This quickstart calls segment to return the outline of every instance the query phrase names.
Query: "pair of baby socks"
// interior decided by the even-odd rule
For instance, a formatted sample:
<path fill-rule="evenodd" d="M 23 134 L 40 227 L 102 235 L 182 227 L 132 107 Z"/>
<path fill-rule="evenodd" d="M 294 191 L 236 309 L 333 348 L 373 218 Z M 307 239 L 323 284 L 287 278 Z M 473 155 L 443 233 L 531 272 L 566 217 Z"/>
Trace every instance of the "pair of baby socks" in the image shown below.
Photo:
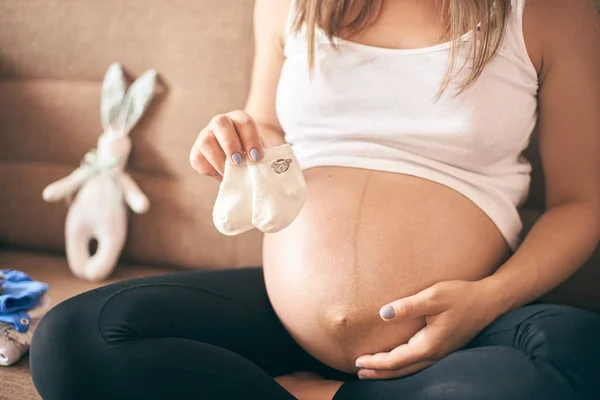
<path fill-rule="evenodd" d="M 255 163 L 244 162 L 238 165 L 227 161 L 222 182 L 213 211 L 213 221 L 215 226 L 221 233 L 231 236 L 243 233 L 255 227 L 265 233 L 272 233 L 280 231 L 292 223 L 303 207 L 306 197 L 306 185 L 302 171 L 289 144 L 263 150 L 263 159 Z"/>

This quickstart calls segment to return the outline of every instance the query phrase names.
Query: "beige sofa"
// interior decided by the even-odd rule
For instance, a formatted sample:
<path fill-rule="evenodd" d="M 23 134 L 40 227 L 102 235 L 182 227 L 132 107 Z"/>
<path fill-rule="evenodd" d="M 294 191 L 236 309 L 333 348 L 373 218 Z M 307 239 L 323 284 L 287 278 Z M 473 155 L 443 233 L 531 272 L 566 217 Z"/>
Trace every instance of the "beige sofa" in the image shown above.
<path fill-rule="evenodd" d="M 188 152 L 200 128 L 215 114 L 242 107 L 248 87 L 253 50 L 252 33 L 252 0 L 86 0 L 2 0 L 0 4 L 0 268 L 20 269 L 51 285 L 50 295 L 55 303 L 96 286 L 76 279 L 69 272 L 64 256 L 64 236 L 65 204 L 44 204 L 40 194 L 45 185 L 69 173 L 78 165 L 83 154 L 94 147 L 101 130 L 99 115 L 99 94 L 102 76 L 111 62 L 120 61 L 132 78 L 150 67 L 157 68 L 161 78 L 160 92 L 142 122 L 132 133 L 133 151 L 129 164 L 130 171 L 152 202 L 150 213 L 130 218 L 129 236 L 120 265 L 111 280 L 171 272 L 177 269 L 228 268 L 260 264 L 261 237 L 256 231 L 233 238 L 221 236 L 212 225 L 211 212 L 218 186 L 212 180 L 196 175 L 188 165 Z M 600 311 L 600 255 L 597 251 L 592 260 L 573 278 L 549 295 L 547 299 Z M 14 368 L 0 368 L 0 399 L 39 399 L 31 383 L 26 359 Z M 529 204 L 521 211 L 528 227 L 543 211 L 543 183 L 534 141 L 528 153 L 536 167 Z"/>

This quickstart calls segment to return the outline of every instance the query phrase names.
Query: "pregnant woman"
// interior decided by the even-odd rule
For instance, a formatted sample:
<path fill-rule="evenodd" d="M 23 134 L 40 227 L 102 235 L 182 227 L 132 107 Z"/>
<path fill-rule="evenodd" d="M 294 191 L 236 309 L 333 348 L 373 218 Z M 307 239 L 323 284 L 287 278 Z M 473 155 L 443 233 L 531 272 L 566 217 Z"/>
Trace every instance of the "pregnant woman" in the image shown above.
<path fill-rule="evenodd" d="M 293 224 L 264 238 L 264 267 L 222 271 L 198 271 L 121 282 L 80 295 L 55 307 L 40 324 L 31 349 L 32 380 L 45 400 L 117 399 L 412 400 L 571 400 L 600 398 L 600 316 L 564 306 L 538 304 L 535 300 L 571 276 L 598 245 L 600 234 L 600 26 L 592 0 L 387 0 L 258 0 L 255 9 L 256 55 L 251 89 L 246 109 L 217 116 L 201 132 L 190 154 L 193 167 L 201 174 L 221 180 L 227 163 L 260 163 L 271 147 L 290 142 L 307 181 L 309 198 Z M 540 143 L 546 180 L 547 211 L 523 240 L 517 208 L 527 197 L 531 166 L 521 157 L 536 123 L 540 125 Z"/>

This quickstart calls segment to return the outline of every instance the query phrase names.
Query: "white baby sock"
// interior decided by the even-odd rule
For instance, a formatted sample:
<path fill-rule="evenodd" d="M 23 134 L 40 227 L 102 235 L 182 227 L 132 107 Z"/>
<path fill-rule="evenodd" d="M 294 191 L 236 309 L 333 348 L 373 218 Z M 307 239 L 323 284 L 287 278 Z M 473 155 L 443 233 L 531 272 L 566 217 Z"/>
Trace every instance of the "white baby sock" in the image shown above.
<path fill-rule="evenodd" d="M 239 165 L 227 161 L 225 167 L 224 174 L 213 210 L 213 221 L 216 228 L 222 233 L 230 236 L 237 235 L 249 230 L 253 229 L 252 220 L 252 185 L 247 166 L 245 162 Z"/>
<path fill-rule="evenodd" d="M 293 222 L 301 210 L 306 199 L 307 188 L 302 171 L 289 144 L 263 150 L 263 159 L 257 163 L 249 163 L 248 167 L 253 186 L 252 217 L 252 224 L 258 229 L 265 233 L 274 233 L 283 229 Z"/>

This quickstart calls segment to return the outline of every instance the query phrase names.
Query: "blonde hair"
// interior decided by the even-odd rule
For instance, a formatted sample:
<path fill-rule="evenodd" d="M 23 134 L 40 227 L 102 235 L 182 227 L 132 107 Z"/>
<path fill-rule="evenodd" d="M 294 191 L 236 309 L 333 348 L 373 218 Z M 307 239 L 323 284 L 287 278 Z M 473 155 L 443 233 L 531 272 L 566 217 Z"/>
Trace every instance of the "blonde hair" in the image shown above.
<path fill-rule="evenodd" d="M 446 37 L 452 44 L 448 68 L 440 86 L 440 95 L 447 89 L 453 79 L 468 65 L 471 73 L 459 84 L 459 94 L 474 83 L 478 78 L 487 64 L 491 61 L 498 52 L 502 42 L 507 21 L 511 8 L 511 0 L 441 0 L 447 17 L 442 18 L 447 30 Z M 313 68 L 315 56 L 315 35 L 317 29 L 322 29 L 333 45 L 333 39 L 341 33 L 355 33 L 367 28 L 377 20 L 383 7 L 383 0 L 297 0 L 297 5 L 293 28 L 297 33 L 306 25 L 307 35 L 309 68 Z M 457 70 L 458 44 L 464 32 L 477 32 L 472 41 L 469 56 L 463 65 Z"/>

